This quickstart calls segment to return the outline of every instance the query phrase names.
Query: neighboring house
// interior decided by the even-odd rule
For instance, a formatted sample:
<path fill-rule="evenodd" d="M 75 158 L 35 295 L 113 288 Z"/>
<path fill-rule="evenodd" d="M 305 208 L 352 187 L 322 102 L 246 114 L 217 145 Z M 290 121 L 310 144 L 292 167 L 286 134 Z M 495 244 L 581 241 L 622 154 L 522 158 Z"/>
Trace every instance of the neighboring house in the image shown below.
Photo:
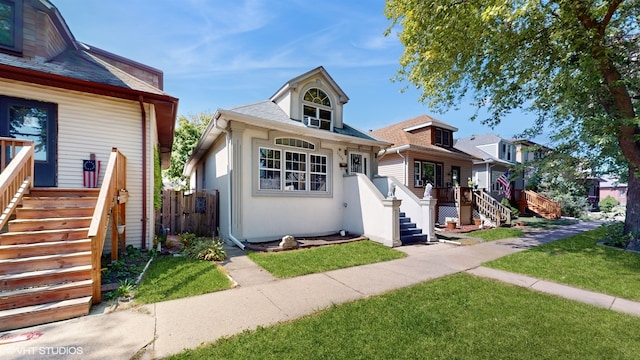
<path fill-rule="evenodd" d="M 160 146 L 163 166 L 168 166 L 177 111 L 178 100 L 163 91 L 163 73 L 159 70 L 77 41 L 59 12 L 51 2 L 44 0 L 2 0 L 0 4 L 0 15 L 8 17 L 0 28 L 0 131 L 0 136 L 31 139 L 36 143 L 35 187 L 83 188 L 83 159 L 88 159 L 91 152 L 102 165 L 101 180 L 112 147 L 118 148 L 127 158 L 127 188 L 130 198 L 127 207 L 127 243 L 139 247 L 149 246 L 153 238 L 153 200 L 154 156 L 156 147 Z M 20 116 L 25 112 L 38 115 L 30 117 Z M 31 121 L 37 117 L 38 122 Z"/>
<path fill-rule="evenodd" d="M 532 166 L 532 163 L 542 158 L 551 150 L 549 148 L 529 140 L 519 139 L 512 139 L 511 142 L 516 146 L 516 154 L 515 158 L 517 163 L 524 165 L 522 172 L 519 177 L 515 181 L 515 188 L 519 190 L 526 189 L 528 180 L 534 175 L 536 170 L 535 166 Z"/>
<path fill-rule="evenodd" d="M 473 172 L 472 179 L 474 184 L 490 193 L 494 198 L 500 198 L 504 196 L 503 191 L 503 187 L 498 181 L 499 177 L 514 166 L 516 162 L 516 144 L 510 141 L 493 134 L 486 134 L 482 135 L 473 135 L 469 137 L 458 139 L 455 143 L 454 147 L 459 150 L 469 154 L 476 158 L 473 161 Z M 515 189 L 522 189 L 522 181 L 514 180 L 515 175 L 511 173 L 511 180 L 516 183 Z"/>
<path fill-rule="evenodd" d="M 460 187 L 469 187 L 472 174 L 473 157 L 453 147 L 454 142 L 454 133 L 459 129 L 446 123 L 425 115 L 417 117 L 404 121 L 373 131 L 373 135 L 394 144 L 391 148 L 381 150 L 378 157 L 380 175 L 394 177 L 410 190 L 417 198 L 423 198 L 427 184 L 431 184 L 434 197 L 438 198 L 435 214 L 436 223 L 444 224 L 447 218 L 459 218 L 459 224 L 464 225 L 471 223 L 473 212 L 471 204 L 462 207 L 456 203 L 454 192 Z"/>
<path fill-rule="evenodd" d="M 378 154 L 379 174 L 385 176 L 393 176 L 409 188 L 417 196 L 421 198 L 427 183 L 431 183 L 434 188 L 449 188 L 453 186 L 468 186 L 468 178 L 472 177 L 473 157 L 453 147 L 454 141 L 454 134 L 458 129 L 446 123 L 425 115 L 421 115 L 415 118 L 400 122 L 371 132 L 375 136 L 393 144 L 392 148 L 384 149 Z"/>
<path fill-rule="evenodd" d="M 397 223 L 386 210 L 397 209 L 400 200 L 383 200 L 387 192 L 377 189 L 371 180 L 377 172 L 377 154 L 389 144 L 346 124 L 343 118 L 343 106 L 350 100 L 324 68 L 320 66 L 288 81 L 267 100 L 226 110 L 218 108 L 185 166 L 184 175 L 189 176 L 191 186 L 200 191 L 218 189 L 220 194 L 220 236 L 243 247 L 245 242 L 260 242 L 276 240 L 286 235 L 301 236 L 323 235 L 345 230 L 352 233 L 363 234 L 374 240 L 394 247 L 399 242 L 391 232 Z"/>
<path fill-rule="evenodd" d="M 612 176 L 602 176 L 599 185 L 599 201 L 609 196 L 613 197 L 615 199 L 622 205 L 626 205 L 627 201 L 627 183 L 621 183 L 619 178 Z"/>
<path fill-rule="evenodd" d="M 101 251 L 118 246 L 150 247 L 154 234 L 154 173 L 154 161 L 160 161 L 165 168 L 169 165 L 178 100 L 163 91 L 163 75 L 161 71 L 77 41 L 55 6 L 48 0 L 0 0 L 0 145 L 2 152 L 0 184 L 2 213 L 0 222 L 8 227 L 0 236 L 0 284 L 0 331 L 84 315 L 89 312 L 90 304 L 101 302 Z M 113 260 L 117 259 L 117 251 L 111 251 Z"/>

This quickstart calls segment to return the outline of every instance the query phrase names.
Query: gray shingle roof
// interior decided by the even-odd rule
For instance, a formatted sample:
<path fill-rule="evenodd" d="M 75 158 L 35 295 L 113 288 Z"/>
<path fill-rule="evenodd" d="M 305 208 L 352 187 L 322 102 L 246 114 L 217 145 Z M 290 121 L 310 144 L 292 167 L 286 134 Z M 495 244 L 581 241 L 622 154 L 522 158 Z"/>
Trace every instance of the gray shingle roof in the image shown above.
<path fill-rule="evenodd" d="M 69 48 L 49 61 L 39 58 L 26 58 L 0 53 L 0 63 L 15 67 L 86 81 L 101 84 L 114 86 L 153 94 L 164 95 L 168 94 L 155 87 L 144 82 L 106 62 L 105 62 L 83 50 L 77 50 Z"/>
<path fill-rule="evenodd" d="M 229 110 L 237 113 L 260 118 L 278 123 L 303 127 L 307 127 L 301 122 L 290 118 L 278 105 L 271 101 L 266 100 L 260 102 L 241 106 L 230 109 Z M 380 141 L 380 140 L 364 132 L 344 123 L 343 124 L 343 128 L 334 128 L 333 132 L 337 134 L 349 136 L 367 140 Z"/>
<path fill-rule="evenodd" d="M 498 158 L 478 148 L 478 146 L 497 143 L 502 139 L 498 136 L 493 134 L 485 134 L 483 135 L 473 135 L 469 137 L 459 139 L 455 142 L 454 147 L 464 152 L 481 159 L 485 160 L 503 161 Z"/>

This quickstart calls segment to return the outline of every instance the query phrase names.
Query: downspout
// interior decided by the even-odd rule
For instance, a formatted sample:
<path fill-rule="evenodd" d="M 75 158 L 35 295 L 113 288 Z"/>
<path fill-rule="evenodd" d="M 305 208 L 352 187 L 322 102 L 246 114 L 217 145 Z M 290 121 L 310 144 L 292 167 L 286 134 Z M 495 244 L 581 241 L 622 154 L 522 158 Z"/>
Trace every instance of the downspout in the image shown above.
<path fill-rule="evenodd" d="M 404 186 L 408 186 L 407 181 L 407 171 L 408 173 L 407 160 L 405 156 L 404 156 L 400 153 L 400 149 L 397 149 L 396 152 L 403 160 L 403 184 Z"/>
<path fill-rule="evenodd" d="M 143 96 L 139 96 L 139 101 L 141 112 L 142 140 L 142 190 L 142 228 L 141 249 L 146 249 L 147 216 L 147 170 L 147 144 L 146 117 L 146 112 L 144 107 Z"/>
<path fill-rule="evenodd" d="M 232 158 L 230 148 L 231 150 L 231 137 L 229 131 L 225 129 L 218 126 L 217 117 L 213 119 L 215 128 L 225 133 L 225 138 L 227 149 L 227 154 L 228 158 L 227 163 L 227 175 L 228 197 L 227 205 L 228 217 L 228 225 L 229 229 L 228 234 L 229 239 L 241 249 L 245 251 L 245 245 L 232 234 L 232 189 L 231 172 L 231 168 Z"/>

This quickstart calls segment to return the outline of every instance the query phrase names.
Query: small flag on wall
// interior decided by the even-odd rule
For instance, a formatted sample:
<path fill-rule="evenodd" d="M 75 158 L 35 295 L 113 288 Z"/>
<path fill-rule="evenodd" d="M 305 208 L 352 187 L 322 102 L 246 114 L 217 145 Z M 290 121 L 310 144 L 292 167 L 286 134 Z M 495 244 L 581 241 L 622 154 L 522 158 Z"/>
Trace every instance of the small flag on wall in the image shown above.
<path fill-rule="evenodd" d="M 92 154 L 91 159 L 87 160 L 83 160 L 83 186 L 87 188 L 98 188 L 98 183 L 100 168 L 100 161 L 95 160 L 95 155 Z"/>

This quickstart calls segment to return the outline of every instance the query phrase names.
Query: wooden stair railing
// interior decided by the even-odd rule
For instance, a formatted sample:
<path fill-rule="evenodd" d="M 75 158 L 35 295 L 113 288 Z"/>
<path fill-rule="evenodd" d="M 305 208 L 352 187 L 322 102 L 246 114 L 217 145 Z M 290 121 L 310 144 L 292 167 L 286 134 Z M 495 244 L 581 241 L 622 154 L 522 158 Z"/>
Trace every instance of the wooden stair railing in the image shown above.
<path fill-rule="evenodd" d="M 483 190 L 480 190 L 473 193 L 473 203 L 479 213 L 487 217 L 499 227 L 504 223 L 508 225 L 511 224 L 511 210 L 495 199 Z"/>
<path fill-rule="evenodd" d="M 34 159 L 34 149 L 33 142 L 28 140 L 19 140 L 11 138 L 0 138 L 0 208 L 2 212 L 0 215 L 0 229 L 4 228 L 24 194 L 28 192 L 33 187 Z"/>
<path fill-rule="evenodd" d="M 112 257 L 117 260 L 118 246 L 118 238 L 117 225 L 125 225 L 124 221 L 124 202 L 119 199 L 121 190 L 126 189 L 126 157 L 115 148 L 113 148 L 108 162 L 93 216 L 88 233 L 88 237 L 91 241 L 92 270 L 91 270 L 93 285 L 93 295 L 92 300 L 94 304 L 101 302 L 101 257 L 107 232 L 108 220 L 112 214 Z M 123 214 L 119 215 L 121 211 Z"/>
<path fill-rule="evenodd" d="M 529 190 L 525 190 L 523 193 L 528 208 L 533 211 L 548 219 L 559 219 L 561 216 L 561 205 L 533 191 Z"/>

